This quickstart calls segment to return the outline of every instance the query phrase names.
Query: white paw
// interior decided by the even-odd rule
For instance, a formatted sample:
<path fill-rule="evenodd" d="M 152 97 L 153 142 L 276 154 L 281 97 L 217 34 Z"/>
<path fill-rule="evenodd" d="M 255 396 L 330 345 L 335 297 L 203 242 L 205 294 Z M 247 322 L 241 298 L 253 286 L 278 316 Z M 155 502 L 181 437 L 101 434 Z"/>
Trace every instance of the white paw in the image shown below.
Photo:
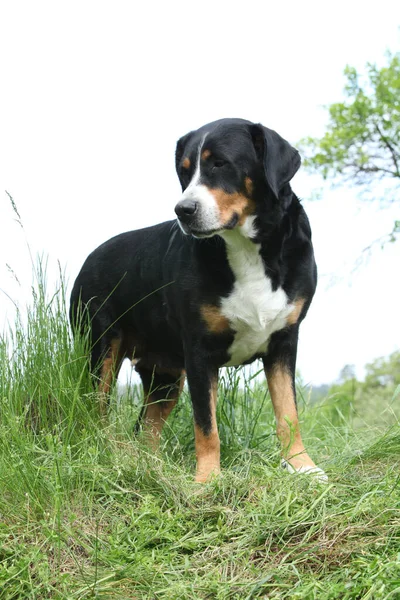
<path fill-rule="evenodd" d="M 284 459 L 282 459 L 281 466 L 285 469 L 290 473 L 295 473 L 311 475 L 320 483 L 328 483 L 328 477 L 324 471 L 320 468 L 315 466 L 309 466 L 305 465 L 300 467 L 299 469 L 295 469 L 291 464 Z"/>

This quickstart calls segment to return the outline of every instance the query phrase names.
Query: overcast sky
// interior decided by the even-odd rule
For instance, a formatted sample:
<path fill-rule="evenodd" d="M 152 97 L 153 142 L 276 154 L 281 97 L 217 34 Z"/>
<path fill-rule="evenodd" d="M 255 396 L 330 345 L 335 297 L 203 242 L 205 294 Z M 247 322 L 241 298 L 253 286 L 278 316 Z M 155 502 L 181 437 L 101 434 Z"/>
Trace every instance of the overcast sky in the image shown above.
<path fill-rule="evenodd" d="M 188 131 L 220 117 L 242 117 L 275 129 L 293 144 L 304 136 L 322 134 L 328 117 L 322 106 L 342 99 L 344 65 L 350 64 L 362 69 L 367 61 L 383 64 L 385 49 L 399 49 L 400 3 L 382 0 L 378 3 L 354 2 L 317 2 L 217 1 L 187 2 L 82 1 L 56 2 L 1 0 L 0 9 L 0 289 L 24 306 L 32 277 L 24 235 L 33 251 L 48 254 L 52 279 L 58 260 L 65 269 L 71 285 L 88 253 L 105 240 L 118 233 L 174 218 L 173 209 L 180 196 L 180 187 L 174 169 L 175 141 Z M 366 362 L 399 348 L 398 298 L 400 242 L 363 256 L 362 248 L 391 229 L 397 211 L 357 200 L 358 190 L 343 186 L 336 189 L 301 170 L 292 182 L 310 217 L 320 275 L 318 293 L 301 330 L 298 365 L 305 381 L 316 384 L 334 380 L 345 363 L 354 363 L 359 371 Z M 12 302 L 0 291 L 0 328 L 12 315 Z M 5 189 L 14 197 L 24 224 L 25 235 L 17 225 Z M 320 190 L 321 200 L 309 200 L 316 188 Z M 22 285 L 17 285 L 6 264 L 15 271 Z M 359 256 L 366 258 L 354 272 Z"/>

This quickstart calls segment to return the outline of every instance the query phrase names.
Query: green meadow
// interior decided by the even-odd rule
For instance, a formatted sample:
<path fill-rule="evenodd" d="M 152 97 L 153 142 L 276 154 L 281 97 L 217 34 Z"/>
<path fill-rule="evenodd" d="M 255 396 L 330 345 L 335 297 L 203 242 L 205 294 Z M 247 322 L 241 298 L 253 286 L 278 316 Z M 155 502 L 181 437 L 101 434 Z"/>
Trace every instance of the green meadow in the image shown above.
<path fill-rule="evenodd" d="M 250 599 L 254 598 L 379 599 L 400 598 L 400 386 L 385 384 L 382 389 L 362 388 L 350 396 L 333 389 L 315 402 L 310 388 L 299 386 L 298 399 L 304 439 L 312 457 L 329 474 L 329 484 L 316 483 L 311 476 L 291 475 L 281 469 L 272 408 L 264 380 L 237 370 L 222 370 L 219 388 L 218 420 L 222 447 L 222 475 L 203 486 L 194 483 L 194 439 L 190 400 L 186 390 L 164 429 L 160 453 L 152 453 L 132 432 L 140 406 L 141 390 L 136 386 L 112 394 L 108 421 L 101 421 L 98 412 L 98 398 L 87 371 L 87 340 L 72 340 L 67 317 L 67 302 L 62 281 L 56 290 L 47 290 L 44 264 L 38 263 L 30 306 L 18 310 L 17 317 L 0 338 L 0 600 L 93 598 L 102 599 Z"/>

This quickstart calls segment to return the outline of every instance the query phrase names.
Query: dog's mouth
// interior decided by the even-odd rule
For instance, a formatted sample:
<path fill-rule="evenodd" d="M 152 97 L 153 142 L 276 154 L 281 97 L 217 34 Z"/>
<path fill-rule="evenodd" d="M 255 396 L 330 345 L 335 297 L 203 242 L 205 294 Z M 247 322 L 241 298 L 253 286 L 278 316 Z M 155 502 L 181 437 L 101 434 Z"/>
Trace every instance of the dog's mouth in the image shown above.
<path fill-rule="evenodd" d="M 227 223 L 222 226 L 217 228 L 207 229 L 202 229 L 191 226 L 185 223 L 178 219 L 178 222 L 183 232 L 187 235 L 191 235 L 196 238 L 208 238 L 218 234 L 225 230 L 232 230 L 237 225 L 239 220 L 239 216 L 235 213 L 232 217 Z"/>
<path fill-rule="evenodd" d="M 204 231 L 205 230 L 198 230 L 191 228 L 189 233 L 194 237 L 197 238 L 204 238 L 211 237 L 218 234 L 219 233 L 223 230 L 223 228 Z"/>

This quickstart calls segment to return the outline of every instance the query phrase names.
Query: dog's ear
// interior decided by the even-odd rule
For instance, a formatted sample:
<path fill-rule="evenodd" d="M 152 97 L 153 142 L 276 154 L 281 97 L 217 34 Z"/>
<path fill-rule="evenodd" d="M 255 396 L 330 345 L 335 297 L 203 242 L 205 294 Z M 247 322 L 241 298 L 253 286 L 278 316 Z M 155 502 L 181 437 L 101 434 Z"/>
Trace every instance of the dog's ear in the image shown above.
<path fill-rule="evenodd" d="M 270 188 L 276 197 L 279 198 L 279 194 L 282 189 L 293 177 L 300 167 L 301 161 L 298 151 L 294 148 L 278 134 L 274 131 L 265 127 L 260 124 L 251 125 L 251 134 L 253 142 L 258 158 L 262 161 L 266 180 Z"/>
<path fill-rule="evenodd" d="M 176 146 L 175 159 L 175 165 L 178 176 L 179 176 L 179 169 L 180 163 L 182 159 L 186 143 L 191 135 L 191 132 L 184 136 L 179 139 Z"/>

